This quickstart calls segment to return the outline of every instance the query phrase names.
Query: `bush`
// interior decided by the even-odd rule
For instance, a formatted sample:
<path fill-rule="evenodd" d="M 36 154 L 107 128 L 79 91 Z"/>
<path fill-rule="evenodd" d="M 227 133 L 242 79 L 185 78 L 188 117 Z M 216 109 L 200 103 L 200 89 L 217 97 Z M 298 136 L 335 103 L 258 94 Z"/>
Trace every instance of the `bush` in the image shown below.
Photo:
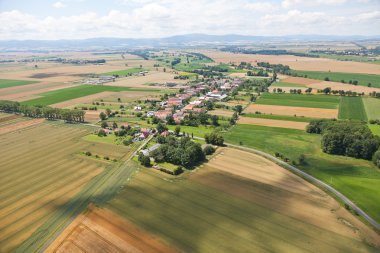
<path fill-rule="evenodd" d="M 84 154 L 87 156 L 92 156 L 92 153 L 88 151 Z"/>
<path fill-rule="evenodd" d="M 182 173 L 183 173 L 184 170 L 183 170 L 182 166 L 178 166 L 175 170 L 174 168 L 173 174 L 176 175 L 178 175 Z"/>
<path fill-rule="evenodd" d="M 98 136 L 101 137 L 106 136 L 106 132 L 102 129 L 101 128 L 98 132 Z"/>
<path fill-rule="evenodd" d="M 209 134 L 205 134 L 205 140 L 207 144 L 211 144 L 219 146 L 222 146 L 224 142 L 224 139 L 222 135 L 218 133 L 211 133 Z"/>
<path fill-rule="evenodd" d="M 111 159 L 107 156 L 104 156 L 105 161 L 106 160 L 110 160 Z"/>
<path fill-rule="evenodd" d="M 132 138 L 128 138 L 123 140 L 123 145 L 127 146 L 133 143 Z"/>
<path fill-rule="evenodd" d="M 208 145 L 203 149 L 203 153 L 206 155 L 210 155 L 214 153 L 215 152 L 215 148 L 210 145 Z"/>
<path fill-rule="evenodd" d="M 379 168 L 380 168 L 380 149 L 376 152 L 374 153 L 376 154 L 374 154 L 372 159 L 375 165 Z"/>
<path fill-rule="evenodd" d="M 102 128 L 107 128 L 108 127 L 108 123 L 106 122 L 102 122 L 101 125 Z"/>

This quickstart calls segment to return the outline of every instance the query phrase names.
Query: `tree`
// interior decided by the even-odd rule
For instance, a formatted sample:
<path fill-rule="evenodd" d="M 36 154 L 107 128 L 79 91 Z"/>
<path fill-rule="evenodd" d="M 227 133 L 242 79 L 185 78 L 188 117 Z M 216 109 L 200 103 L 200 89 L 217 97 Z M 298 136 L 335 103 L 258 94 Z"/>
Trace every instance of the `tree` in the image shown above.
<path fill-rule="evenodd" d="M 372 159 L 375 165 L 379 168 L 380 168 L 380 148 L 379 150 L 374 153 L 376 154 L 374 154 Z"/>
<path fill-rule="evenodd" d="M 165 124 L 161 123 L 158 123 L 156 127 L 156 128 L 159 134 L 160 133 L 161 133 L 168 130 L 168 129 Z"/>
<path fill-rule="evenodd" d="M 236 105 L 234 109 L 239 115 L 240 115 L 243 110 L 243 109 L 242 105 Z"/>
<path fill-rule="evenodd" d="M 146 156 L 142 153 L 140 153 L 138 157 L 138 161 L 140 161 L 140 164 L 146 167 L 149 167 L 151 165 L 150 160 L 151 159 L 147 156 Z"/>
<path fill-rule="evenodd" d="M 219 119 L 217 115 L 212 115 L 211 117 L 211 121 L 213 126 L 219 126 L 219 124 L 218 119 Z"/>
<path fill-rule="evenodd" d="M 104 130 L 102 129 L 101 128 L 98 132 L 98 136 L 101 137 L 106 136 L 106 134 Z"/>
<path fill-rule="evenodd" d="M 152 119 L 152 124 L 158 124 L 160 121 L 161 120 L 157 117 L 155 115 Z"/>
<path fill-rule="evenodd" d="M 215 152 L 215 148 L 210 145 L 207 145 L 203 150 L 204 154 L 206 155 L 210 155 L 214 153 Z"/>
<path fill-rule="evenodd" d="M 108 127 L 108 123 L 106 122 L 102 122 L 101 125 L 102 128 L 107 128 Z"/>
<path fill-rule="evenodd" d="M 180 126 L 176 126 L 175 131 L 174 131 L 176 136 L 180 136 L 179 135 L 181 129 Z"/>
<path fill-rule="evenodd" d="M 106 113 L 108 117 L 110 116 L 112 112 L 111 109 L 107 108 L 106 109 Z"/>
<path fill-rule="evenodd" d="M 218 133 L 212 132 L 214 133 L 206 134 L 205 135 L 205 139 L 206 143 L 216 145 L 218 146 L 222 146 L 224 142 L 224 139 L 222 135 Z"/>
<path fill-rule="evenodd" d="M 99 117 L 102 121 L 107 119 L 107 115 L 103 112 L 102 111 L 99 115 Z"/>
<path fill-rule="evenodd" d="M 166 118 L 166 121 L 168 125 L 175 125 L 176 123 L 172 115 L 168 115 Z"/>

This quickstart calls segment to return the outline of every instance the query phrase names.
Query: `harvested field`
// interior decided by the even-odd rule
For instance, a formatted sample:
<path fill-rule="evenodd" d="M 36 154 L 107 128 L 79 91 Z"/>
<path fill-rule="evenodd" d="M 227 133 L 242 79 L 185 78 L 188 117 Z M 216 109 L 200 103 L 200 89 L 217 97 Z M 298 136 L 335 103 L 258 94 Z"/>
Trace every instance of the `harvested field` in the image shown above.
<path fill-rule="evenodd" d="M 281 79 L 282 82 L 298 84 L 303 85 L 308 85 L 316 83 L 320 83 L 321 81 L 319 80 L 306 78 L 300 77 L 286 77 L 283 79 Z"/>
<path fill-rule="evenodd" d="M 119 194 L 108 203 L 107 208 L 125 217 L 143 229 L 158 236 L 184 252 L 281 252 L 376 252 L 379 248 L 379 236 L 364 225 L 325 193 L 312 185 L 272 163 L 259 157 L 240 151 L 225 149 L 220 149 L 219 153 L 211 161 L 192 173 L 177 178 L 148 169 L 142 169 Z M 371 242 L 376 246 L 370 247 Z"/>
<path fill-rule="evenodd" d="M 287 121 L 281 120 L 276 120 L 260 118 L 242 117 L 240 117 L 238 121 L 239 124 L 248 124 L 265 126 L 276 127 L 287 128 L 305 130 L 308 123 L 306 122 Z"/>
<path fill-rule="evenodd" d="M 43 119 L 24 119 L 21 121 L 13 124 L 3 125 L 3 123 L 0 127 L 0 135 L 23 129 L 28 127 L 36 125 L 41 123 L 45 120 Z"/>
<path fill-rule="evenodd" d="M 122 103 L 123 102 L 132 102 L 136 100 L 142 100 L 148 98 L 152 98 L 156 95 L 155 99 L 160 99 L 160 91 L 119 91 L 121 92 L 113 93 L 111 94 L 102 98 L 104 102 L 118 102 L 118 98 L 120 98 Z M 150 85 L 149 88 L 151 88 Z M 146 85 L 145 88 L 147 87 Z"/>
<path fill-rule="evenodd" d="M 287 115 L 291 116 L 295 115 L 300 116 L 316 118 L 337 118 L 338 113 L 338 109 L 333 109 L 311 108 L 304 107 L 282 106 L 272 105 L 256 104 L 250 104 L 243 112 L 250 113 L 254 113 L 258 111 L 266 114 Z"/>
<path fill-rule="evenodd" d="M 144 76 L 137 76 L 125 77 L 117 79 L 117 81 L 111 83 L 107 83 L 106 85 L 117 86 L 125 87 L 144 88 L 154 88 L 159 89 L 168 88 L 163 85 L 167 82 L 173 82 L 179 84 L 183 84 L 187 82 L 186 80 L 173 79 L 176 75 L 175 74 L 166 72 L 150 71 L 149 73 Z M 146 84 L 151 84 L 153 83 L 157 83 L 161 85 L 155 86 L 149 86 Z"/>
<path fill-rule="evenodd" d="M 208 114 L 213 115 L 215 115 L 225 117 L 230 117 L 235 113 L 232 111 L 224 110 L 220 109 L 216 109 L 214 110 L 208 111 Z"/>
<path fill-rule="evenodd" d="M 68 202 L 73 197 L 94 177 L 103 171 L 104 164 L 78 154 L 84 151 L 96 144 L 79 140 L 90 131 L 86 127 L 49 123 L 39 123 L 38 127 L 34 126 L 0 136 L 0 151 L 2 155 L 2 165 L 0 169 L 0 252 L 11 252 L 16 248 L 55 213 L 60 213 L 64 204 Z M 81 202 L 76 202 L 74 208 L 78 206 Z"/>
<path fill-rule="evenodd" d="M 225 52 L 215 51 L 211 51 L 201 50 L 200 52 L 211 58 L 216 62 L 227 63 L 234 62 L 232 63 L 248 62 L 252 63 L 263 62 L 268 62 L 274 64 L 281 64 L 290 66 L 290 68 L 295 70 L 316 71 L 324 71 L 328 72 L 330 71 L 348 73 L 354 73 L 375 74 L 380 75 L 380 65 L 374 64 L 357 62 L 349 61 L 340 61 L 332 59 L 320 58 L 300 57 L 289 55 L 264 55 L 242 54 L 237 54 Z"/>
<path fill-rule="evenodd" d="M 61 234 L 45 252 L 47 253 L 56 252 L 67 252 L 74 249 L 81 252 L 97 252 L 101 253 L 112 252 L 131 252 L 135 253 L 162 252 L 174 253 L 179 251 L 165 244 L 148 233 L 140 229 L 133 224 L 119 216 L 105 209 L 91 208 L 89 212 L 80 216 L 67 228 Z"/>
<path fill-rule="evenodd" d="M 73 99 L 67 100 L 66 101 L 50 105 L 51 107 L 60 108 L 65 108 L 75 106 L 81 104 L 91 103 L 95 100 L 102 98 L 107 97 L 117 92 L 111 92 L 105 91 L 103 92 L 98 93 L 91 95 L 85 96 Z"/>
<path fill-rule="evenodd" d="M 92 123 L 96 123 L 100 121 L 99 115 L 101 112 L 105 112 L 105 110 L 103 110 L 99 109 L 95 111 L 93 110 L 86 110 L 85 117 L 85 121 L 88 122 Z"/>
<path fill-rule="evenodd" d="M 323 89 L 329 87 L 333 90 L 338 90 L 351 91 L 360 93 L 365 92 L 363 93 L 368 94 L 374 91 L 376 92 L 380 92 L 380 88 L 369 87 L 356 85 L 339 83 L 340 82 L 329 82 L 325 81 L 308 85 L 306 86 L 314 89 Z"/>

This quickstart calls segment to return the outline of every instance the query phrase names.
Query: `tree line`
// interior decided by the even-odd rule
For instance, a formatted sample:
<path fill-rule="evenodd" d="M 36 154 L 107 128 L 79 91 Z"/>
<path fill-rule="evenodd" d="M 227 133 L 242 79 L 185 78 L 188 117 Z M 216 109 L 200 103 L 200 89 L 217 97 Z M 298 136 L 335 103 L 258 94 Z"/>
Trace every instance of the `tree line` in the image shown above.
<path fill-rule="evenodd" d="M 356 121 L 319 120 L 315 120 L 310 122 L 306 129 L 307 133 L 313 133 L 322 134 L 322 140 L 321 144 L 323 152 L 330 154 L 347 156 L 357 158 L 369 160 L 373 159 L 374 163 L 380 168 L 380 161 L 379 163 L 380 155 L 380 137 L 373 135 L 371 131 L 365 123 Z"/>
<path fill-rule="evenodd" d="M 45 118 L 49 120 L 53 120 L 60 119 L 64 120 L 67 122 L 74 122 L 83 123 L 84 121 L 85 111 L 79 110 L 66 109 L 54 108 L 47 106 L 38 106 L 24 105 L 19 103 L 19 102 L 0 100 L 0 110 L 9 113 L 16 113 L 21 114 L 27 117 L 36 118 Z"/>

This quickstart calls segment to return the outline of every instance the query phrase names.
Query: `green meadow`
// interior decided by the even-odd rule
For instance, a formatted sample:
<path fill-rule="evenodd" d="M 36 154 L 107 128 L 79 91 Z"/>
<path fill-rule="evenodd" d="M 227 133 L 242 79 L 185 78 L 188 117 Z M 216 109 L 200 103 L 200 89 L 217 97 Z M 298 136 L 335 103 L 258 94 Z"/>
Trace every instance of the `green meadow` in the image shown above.
<path fill-rule="evenodd" d="M 372 98 L 366 97 L 364 98 L 362 98 L 367 116 L 369 120 L 374 119 L 372 120 L 379 119 L 380 121 L 380 99 L 376 98 Z"/>
<path fill-rule="evenodd" d="M 16 86 L 21 86 L 31 84 L 37 83 L 37 81 L 18 80 L 1 79 L 0 80 L 0 89 L 2 88 L 6 88 Z"/>
<path fill-rule="evenodd" d="M 109 72 L 101 74 L 102 75 L 114 75 L 125 76 L 127 75 L 134 74 L 138 73 L 142 71 L 147 71 L 147 69 L 141 68 L 131 68 L 129 69 L 128 69 L 116 71 Z"/>
<path fill-rule="evenodd" d="M 366 111 L 364 107 L 362 98 L 360 97 L 352 97 L 342 96 L 340 102 L 338 118 L 341 119 L 357 120 L 361 120 L 365 121 L 367 120 L 367 116 Z"/>
<path fill-rule="evenodd" d="M 274 88 L 274 87 L 278 88 L 277 87 L 281 88 L 282 87 L 293 87 L 302 88 L 306 87 L 306 85 L 300 84 L 291 83 L 283 82 L 275 82 L 270 86 Z"/>

